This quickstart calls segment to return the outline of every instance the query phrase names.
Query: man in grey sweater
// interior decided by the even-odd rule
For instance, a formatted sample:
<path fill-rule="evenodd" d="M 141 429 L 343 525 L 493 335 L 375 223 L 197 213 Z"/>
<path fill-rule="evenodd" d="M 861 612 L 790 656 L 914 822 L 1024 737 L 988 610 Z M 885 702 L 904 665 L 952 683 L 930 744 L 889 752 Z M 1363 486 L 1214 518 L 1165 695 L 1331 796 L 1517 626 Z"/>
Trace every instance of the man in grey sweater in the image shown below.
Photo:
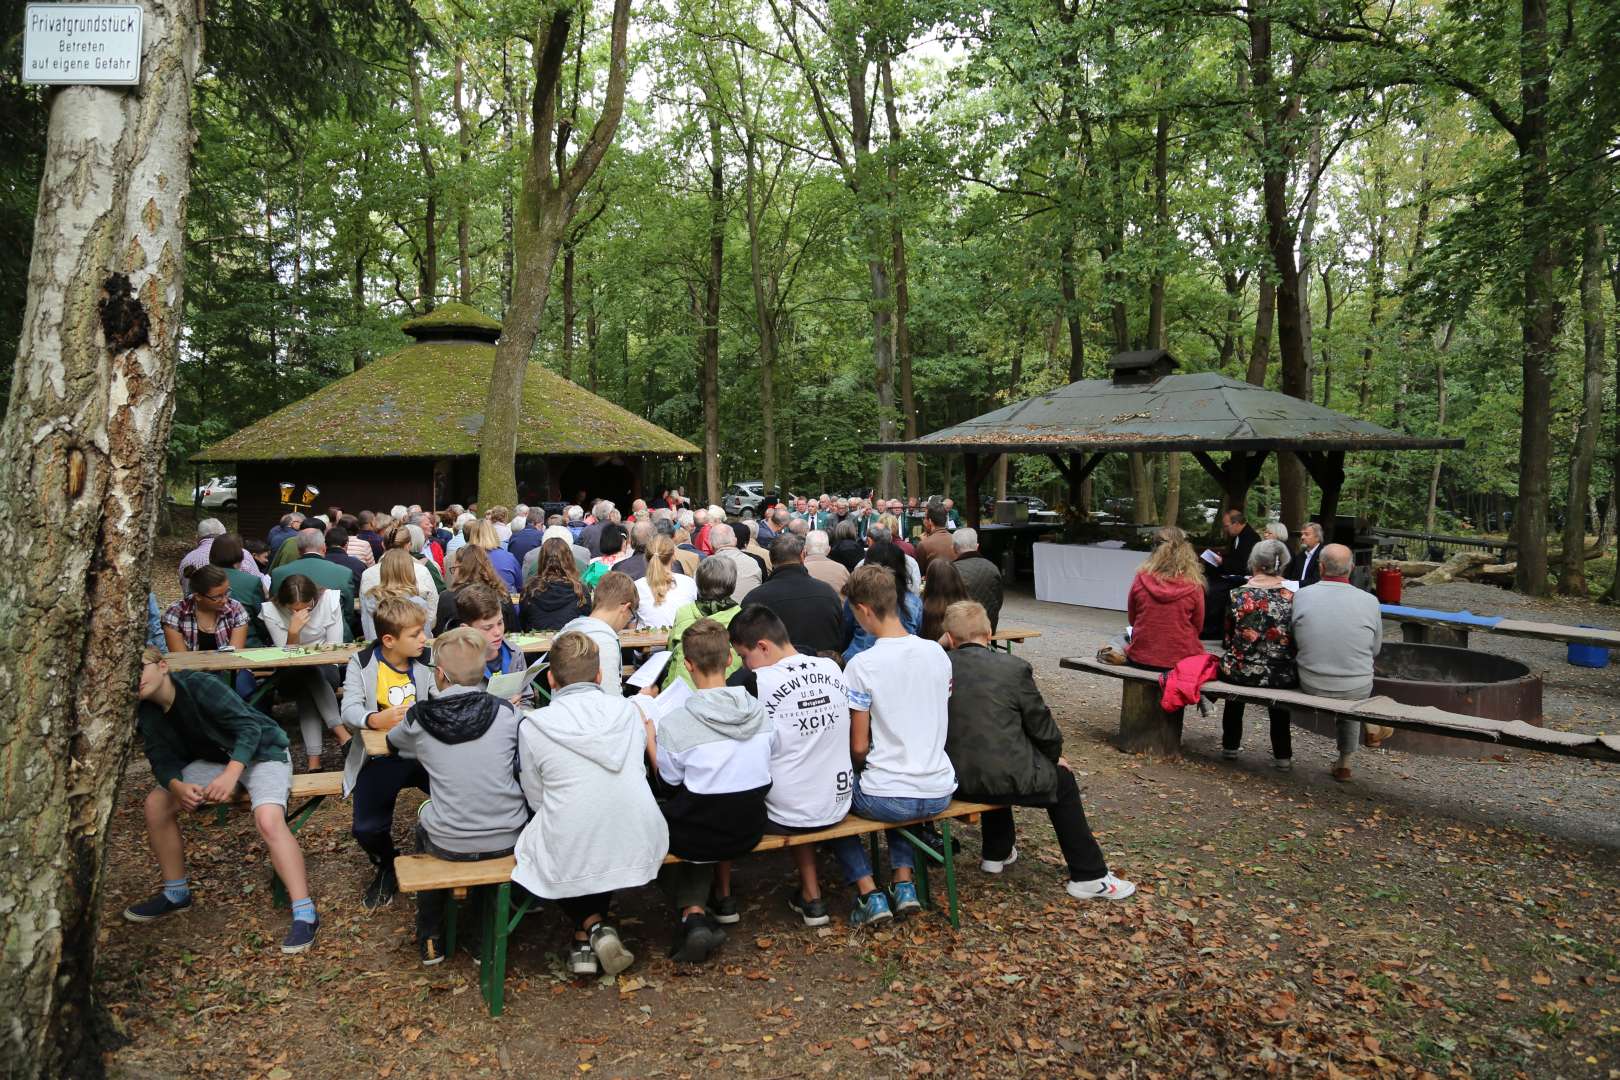
<path fill-rule="evenodd" d="M 1320 549 L 1321 581 L 1295 594 L 1292 609 L 1292 631 L 1297 650 L 1297 666 L 1301 691 L 1314 695 L 1347 700 L 1364 700 L 1372 694 L 1375 658 L 1381 646 L 1382 625 L 1378 599 L 1348 582 L 1353 556 L 1345 545 L 1331 544 Z M 1361 742 L 1362 723 L 1340 719 L 1337 723 L 1338 761 L 1331 774 L 1341 783 L 1351 778 L 1350 760 Z"/>

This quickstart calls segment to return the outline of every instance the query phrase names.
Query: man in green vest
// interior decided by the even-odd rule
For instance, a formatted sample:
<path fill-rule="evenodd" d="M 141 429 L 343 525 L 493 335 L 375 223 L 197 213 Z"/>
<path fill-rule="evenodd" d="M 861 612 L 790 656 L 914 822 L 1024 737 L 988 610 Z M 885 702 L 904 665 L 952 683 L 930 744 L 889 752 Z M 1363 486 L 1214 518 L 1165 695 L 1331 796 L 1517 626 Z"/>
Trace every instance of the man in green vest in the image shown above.
<path fill-rule="evenodd" d="M 358 618 L 356 607 L 356 585 L 353 573 L 348 568 L 326 560 L 326 545 L 324 535 L 319 529 L 307 528 L 297 534 L 299 558 L 272 571 L 270 595 L 273 600 L 284 580 L 291 575 L 300 574 L 308 578 L 321 588 L 338 590 L 341 596 L 340 609 L 344 612 L 351 639 L 355 637 Z"/>

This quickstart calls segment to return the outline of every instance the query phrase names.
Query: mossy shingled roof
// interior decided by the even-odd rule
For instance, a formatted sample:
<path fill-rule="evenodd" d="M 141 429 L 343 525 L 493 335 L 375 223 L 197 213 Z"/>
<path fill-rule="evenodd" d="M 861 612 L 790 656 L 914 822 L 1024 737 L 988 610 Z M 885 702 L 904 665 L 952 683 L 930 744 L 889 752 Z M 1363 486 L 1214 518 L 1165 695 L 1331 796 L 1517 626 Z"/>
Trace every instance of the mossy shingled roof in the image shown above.
<path fill-rule="evenodd" d="M 433 458 L 477 455 L 496 346 L 478 341 L 425 341 L 411 344 L 283 408 L 192 456 L 198 462 L 238 462 L 344 457 L 381 458 Z M 701 449 L 651 422 L 593 394 L 533 362 L 526 372 L 517 453 L 529 455 L 628 453 L 655 454 L 699 454 Z"/>

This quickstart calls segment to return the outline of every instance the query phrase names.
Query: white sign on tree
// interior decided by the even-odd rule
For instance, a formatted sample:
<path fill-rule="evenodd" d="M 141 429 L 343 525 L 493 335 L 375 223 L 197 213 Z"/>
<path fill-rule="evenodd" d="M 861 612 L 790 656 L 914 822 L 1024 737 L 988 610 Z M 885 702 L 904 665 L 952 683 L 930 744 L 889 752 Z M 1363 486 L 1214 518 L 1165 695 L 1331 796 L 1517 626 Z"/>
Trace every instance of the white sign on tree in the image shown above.
<path fill-rule="evenodd" d="M 29 83 L 110 85 L 139 85 L 142 35 L 142 9 L 137 5 L 95 5 L 71 3 L 32 3 L 27 5 L 24 35 L 23 81 Z"/>

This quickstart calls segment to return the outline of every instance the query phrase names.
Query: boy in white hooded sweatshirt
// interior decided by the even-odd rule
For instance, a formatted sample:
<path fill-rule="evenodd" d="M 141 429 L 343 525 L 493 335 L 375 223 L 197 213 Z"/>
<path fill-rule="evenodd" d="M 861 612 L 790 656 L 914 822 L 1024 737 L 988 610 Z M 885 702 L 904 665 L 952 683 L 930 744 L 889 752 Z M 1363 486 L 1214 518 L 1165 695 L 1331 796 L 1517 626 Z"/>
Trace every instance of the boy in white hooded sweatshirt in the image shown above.
<path fill-rule="evenodd" d="M 652 748 L 652 731 L 632 702 L 603 690 L 597 645 L 584 633 L 564 632 L 552 644 L 547 677 L 554 693 L 548 706 L 528 712 L 519 727 L 520 783 L 534 815 L 519 838 L 512 880 L 535 895 L 556 901 L 576 927 L 567 958 L 570 969 L 576 975 L 619 974 L 635 960 L 607 919 L 614 891 L 645 885 L 656 877 L 669 846 L 669 833 L 647 780 L 643 761 Z"/>

